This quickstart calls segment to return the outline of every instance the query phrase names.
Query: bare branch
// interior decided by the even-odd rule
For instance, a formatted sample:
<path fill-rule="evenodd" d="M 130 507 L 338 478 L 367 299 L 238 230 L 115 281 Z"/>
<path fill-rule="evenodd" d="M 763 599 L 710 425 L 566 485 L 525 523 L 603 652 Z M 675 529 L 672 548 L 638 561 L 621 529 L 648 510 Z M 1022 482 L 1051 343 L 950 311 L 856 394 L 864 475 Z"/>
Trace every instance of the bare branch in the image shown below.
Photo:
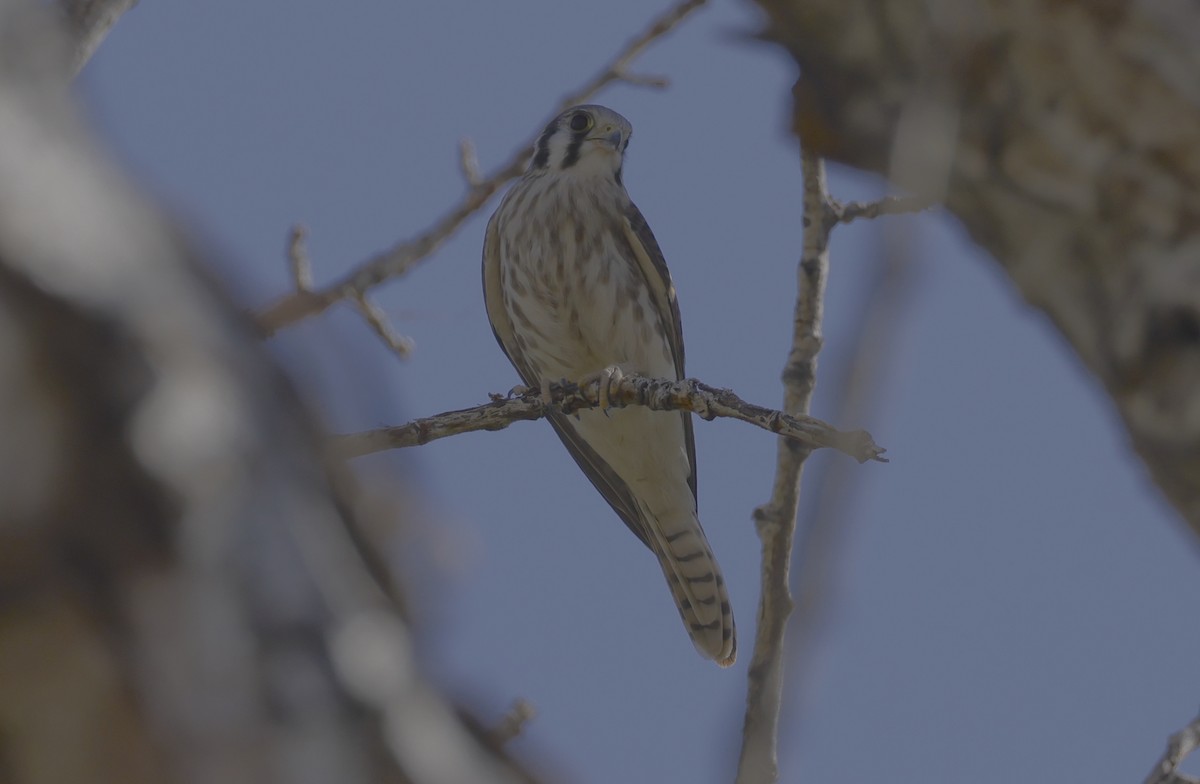
<path fill-rule="evenodd" d="M 521 174 L 533 153 L 534 135 L 515 153 L 488 176 L 472 184 L 462 199 L 429 228 L 416 237 L 399 243 L 360 264 L 328 287 L 313 291 L 296 291 L 270 306 L 258 319 L 267 336 L 293 323 L 322 312 L 336 302 L 355 298 L 384 281 L 401 276 L 432 253 L 461 227 L 467 219 L 485 206 L 494 195 L 510 181 Z M 627 44 L 610 63 L 575 92 L 565 97 L 556 111 L 583 102 L 611 83 L 621 81 L 637 84 L 650 84 L 638 77 L 629 76 L 628 68 L 631 62 L 650 45 L 673 29 L 689 15 L 704 5 L 707 0 L 685 0 L 672 7 Z"/>
<path fill-rule="evenodd" d="M 904 196 L 891 196 L 872 202 L 849 202 L 843 203 L 831 200 L 830 204 L 837 222 L 847 224 L 861 218 L 872 219 L 885 215 L 911 214 L 929 209 L 936 205 L 927 197 L 919 195 L 906 195 Z"/>
<path fill-rule="evenodd" d="M 365 294 L 356 294 L 354 298 L 355 306 L 364 319 L 380 339 L 396 354 L 402 359 L 408 359 L 414 349 L 414 341 L 410 338 L 397 332 L 388 320 L 386 315 L 380 307 L 368 300 Z"/>
<path fill-rule="evenodd" d="M 657 89 L 663 89 L 669 86 L 670 82 L 670 78 L 663 75 L 647 74 L 621 73 L 618 76 L 621 81 L 631 85 L 646 87 Z"/>
<path fill-rule="evenodd" d="M 1146 784 L 1199 784 L 1200 779 L 1180 773 L 1178 769 L 1184 759 L 1200 746 L 1200 715 L 1192 722 L 1170 738 L 1165 752 L 1146 779 Z"/>
<path fill-rule="evenodd" d="M 612 82 L 622 81 L 637 84 L 645 84 L 629 74 L 629 66 L 646 48 L 672 30 L 689 15 L 706 4 L 707 0 L 685 0 L 673 6 L 648 26 L 643 32 L 627 43 L 625 47 L 608 66 L 594 77 L 575 93 L 563 99 L 558 111 L 583 102 Z M 654 86 L 667 86 L 663 80 Z"/>
<path fill-rule="evenodd" d="M 917 261 L 911 249 L 911 224 L 905 223 L 886 227 L 880 254 L 854 263 L 854 274 L 867 291 L 854 311 L 861 314 L 848 334 L 839 335 L 844 352 L 832 379 L 828 370 L 822 373 L 822 384 L 833 391 L 825 397 L 837 401 L 831 419 L 840 422 L 867 422 L 880 407 L 880 400 L 894 367 L 903 325 L 913 306 L 917 285 Z M 856 524 L 851 511 L 865 475 L 840 460 L 809 467 L 803 506 L 798 521 L 793 560 L 794 607 L 788 637 L 788 679 L 785 702 L 795 704 L 798 694 L 804 694 L 805 682 L 836 587 L 835 575 L 842 561 L 844 543 Z"/>
<path fill-rule="evenodd" d="M 307 230 L 303 225 L 297 224 L 290 229 L 288 244 L 288 257 L 291 274 L 297 291 L 307 292 L 312 290 L 312 277 L 311 260 L 307 252 L 306 244 Z"/>
<path fill-rule="evenodd" d="M 736 419 L 784 436 L 787 443 L 796 443 L 808 451 L 818 448 L 832 448 L 863 462 L 870 460 L 886 463 L 882 450 L 865 431 L 842 432 L 819 420 L 803 415 L 792 415 L 748 403 L 729 390 L 714 388 L 694 379 L 677 381 L 630 375 L 620 380 L 613 380 L 607 390 L 611 407 L 641 406 L 660 411 L 686 410 L 709 420 L 719 417 Z M 540 390 L 519 388 L 509 397 L 497 396 L 489 403 L 467 409 L 447 412 L 400 425 L 336 437 L 334 448 L 339 455 L 350 458 L 385 450 L 422 445 L 438 439 L 469 432 L 504 429 L 515 422 L 542 419 L 553 409 L 568 414 L 599 407 L 601 380 L 594 379 L 581 385 L 565 382 L 550 385 L 551 404 L 543 401 Z"/>
<path fill-rule="evenodd" d="M 119 17 L 135 5 L 138 0 L 62 0 L 60 4 L 72 34 L 73 46 L 71 57 L 71 74 L 78 74 L 90 59 Z"/>
<path fill-rule="evenodd" d="M 469 138 L 463 137 L 459 143 L 459 155 L 460 167 L 467 185 L 472 188 L 478 187 L 483 179 L 474 142 Z"/>
<path fill-rule="evenodd" d="M 489 738 L 497 747 L 501 747 L 519 736 L 527 723 L 536 717 L 536 711 L 530 703 L 523 699 L 517 699 L 495 728 L 489 734 Z"/>
<path fill-rule="evenodd" d="M 762 544 L 762 580 L 757 632 L 750 667 L 742 746 L 736 781 L 740 784 L 768 784 L 778 780 L 777 746 L 784 654 L 783 646 L 787 620 L 794 606 L 789 589 L 790 560 L 796 525 L 800 475 L 811 448 L 797 441 L 780 439 L 775 480 L 770 502 L 754 511 L 756 525 Z M 828 247 L 830 232 L 837 222 L 829 219 L 834 207 L 827 191 L 824 164 L 813 152 L 800 151 L 804 184 L 803 211 L 805 228 L 794 319 L 793 342 L 782 376 L 784 384 L 784 410 L 799 417 L 808 413 L 815 384 L 816 357 L 823 343 L 822 330 L 823 301 L 828 272 Z"/>

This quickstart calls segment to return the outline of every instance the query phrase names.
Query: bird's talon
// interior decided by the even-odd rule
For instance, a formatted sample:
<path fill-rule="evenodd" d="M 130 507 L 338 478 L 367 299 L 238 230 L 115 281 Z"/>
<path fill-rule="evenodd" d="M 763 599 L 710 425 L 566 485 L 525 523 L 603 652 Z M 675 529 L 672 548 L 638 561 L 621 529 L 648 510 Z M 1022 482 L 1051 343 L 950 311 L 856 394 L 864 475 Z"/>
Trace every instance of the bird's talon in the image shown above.
<path fill-rule="evenodd" d="M 607 367 L 596 373 L 587 377 L 580 382 L 580 386 L 584 386 L 593 382 L 597 382 L 597 395 L 598 403 L 597 407 L 607 418 L 612 407 L 612 388 L 624 379 L 624 374 L 619 366 L 613 365 Z"/>

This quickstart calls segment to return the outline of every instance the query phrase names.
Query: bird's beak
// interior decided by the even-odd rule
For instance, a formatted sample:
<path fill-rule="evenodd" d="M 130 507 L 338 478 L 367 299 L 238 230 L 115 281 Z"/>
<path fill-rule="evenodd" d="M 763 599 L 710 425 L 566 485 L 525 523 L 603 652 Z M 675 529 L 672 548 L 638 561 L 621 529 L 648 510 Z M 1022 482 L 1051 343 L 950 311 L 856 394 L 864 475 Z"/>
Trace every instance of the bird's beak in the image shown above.
<path fill-rule="evenodd" d="M 616 129 L 607 134 L 601 134 L 589 138 L 594 141 L 609 147 L 615 151 L 620 151 L 623 138 L 620 130 Z"/>

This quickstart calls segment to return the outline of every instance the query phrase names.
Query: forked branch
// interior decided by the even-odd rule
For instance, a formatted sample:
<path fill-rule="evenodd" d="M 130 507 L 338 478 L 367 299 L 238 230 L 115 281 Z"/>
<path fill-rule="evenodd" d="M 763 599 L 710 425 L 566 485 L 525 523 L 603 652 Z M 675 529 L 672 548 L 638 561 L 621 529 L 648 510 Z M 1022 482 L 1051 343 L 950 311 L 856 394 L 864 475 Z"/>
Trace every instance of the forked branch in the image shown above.
<path fill-rule="evenodd" d="M 481 175 L 470 142 L 460 143 L 460 163 L 468 189 L 462 199 L 425 231 L 413 238 L 403 241 L 357 265 L 340 279 L 323 288 L 307 289 L 300 287 L 268 308 L 258 318 L 264 334 L 268 336 L 303 319 L 320 313 L 339 301 L 358 302 L 372 288 L 385 281 L 402 276 L 432 253 L 461 228 L 465 221 L 485 206 L 498 191 L 523 172 L 532 153 L 536 136 L 532 136 L 511 157 L 487 176 Z M 685 0 L 674 5 L 626 44 L 610 62 L 582 86 L 564 98 L 551 116 L 570 106 L 585 102 L 606 86 L 618 82 L 662 88 L 667 82 L 663 77 L 649 77 L 630 72 L 632 63 L 645 49 L 668 33 L 694 11 L 706 4 L 707 0 Z M 373 324 L 373 330 L 382 335 L 389 332 Z"/>
<path fill-rule="evenodd" d="M 742 745 L 736 780 L 737 784 L 771 784 L 778 780 L 778 729 L 783 690 L 784 635 L 792 606 L 789 582 L 792 549 L 796 526 L 800 478 L 803 465 L 812 450 L 803 444 L 780 439 L 776 473 L 771 499 L 753 513 L 762 547 L 761 591 L 756 634 L 750 666 Z M 802 149 L 804 239 L 798 273 L 798 290 L 794 313 L 792 346 L 782 374 L 784 386 L 784 409 L 794 416 L 807 416 L 815 385 L 816 359 L 823 342 L 822 327 L 825 288 L 829 270 L 828 247 L 831 231 L 837 224 L 835 203 L 828 195 L 823 162 L 814 154 Z"/>

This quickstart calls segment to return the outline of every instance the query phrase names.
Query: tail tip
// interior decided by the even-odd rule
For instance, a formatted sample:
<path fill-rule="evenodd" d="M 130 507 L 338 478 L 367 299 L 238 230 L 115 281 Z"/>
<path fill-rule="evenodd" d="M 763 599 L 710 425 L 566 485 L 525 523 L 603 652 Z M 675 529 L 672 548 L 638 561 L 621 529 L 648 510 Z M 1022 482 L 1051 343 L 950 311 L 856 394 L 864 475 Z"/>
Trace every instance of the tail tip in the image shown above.
<path fill-rule="evenodd" d="M 722 669 L 726 669 L 730 667 L 736 662 L 737 654 L 737 649 L 736 640 L 731 634 L 723 640 L 723 644 L 718 647 L 703 648 L 697 645 L 697 649 L 704 657 L 713 661 Z"/>

